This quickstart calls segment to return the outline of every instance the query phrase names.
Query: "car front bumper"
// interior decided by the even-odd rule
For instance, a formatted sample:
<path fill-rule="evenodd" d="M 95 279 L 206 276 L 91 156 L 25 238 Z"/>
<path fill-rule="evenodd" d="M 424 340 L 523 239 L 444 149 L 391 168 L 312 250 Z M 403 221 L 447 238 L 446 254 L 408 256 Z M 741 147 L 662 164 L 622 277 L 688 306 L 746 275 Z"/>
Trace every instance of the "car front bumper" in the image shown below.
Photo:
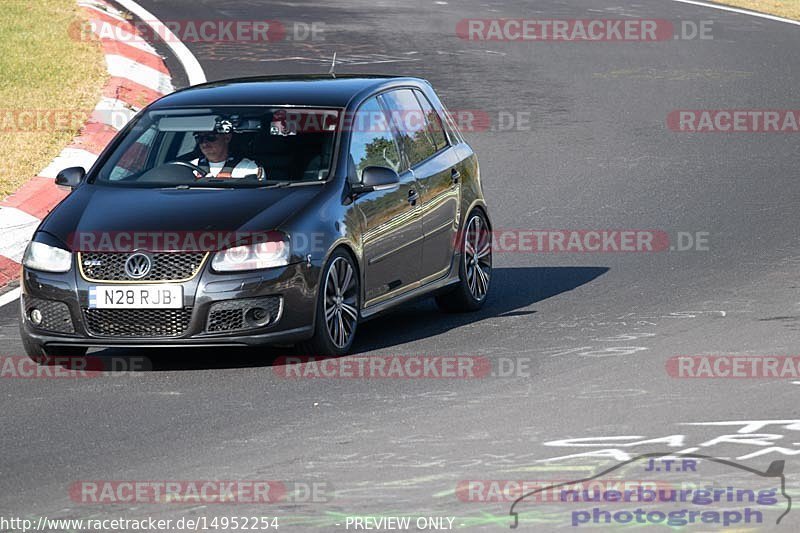
<path fill-rule="evenodd" d="M 31 341 L 42 346 L 130 347 L 251 346 L 299 342 L 312 336 L 320 264 L 295 263 L 287 266 L 258 271 L 222 274 L 213 272 L 208 264 L 192 279 L 178 284 L 183 287 L 183 308 L 179 310 L 136 310 L 115 314 L 89 310 L 89 287 L 106 283 L 85 281 L 75 268 L 64 274 L 47 273 L 24 268 L 22 277 L 21 318 L 21 332 Z M 262 326 L 247 326 L 222 330 L 209 318 L 213 306 L 224 302 L 225 309 L 244 309 L 255 302 L 259 304 L 267 301 L 272 302 L 273 320 Z M 45 320 L 37 326 L 30 319 L 31 307 L 44 307 Z M 157 334 L 140 333 L 150 327 L 160 330 Z M 173 328 L 165 328 L 164 322 L 174 320 Z M 149 321 L 153 324 L 130 324 L 138 320 Z M 114 324 L 115 317 L 121 317 L 118 324 Z"/>

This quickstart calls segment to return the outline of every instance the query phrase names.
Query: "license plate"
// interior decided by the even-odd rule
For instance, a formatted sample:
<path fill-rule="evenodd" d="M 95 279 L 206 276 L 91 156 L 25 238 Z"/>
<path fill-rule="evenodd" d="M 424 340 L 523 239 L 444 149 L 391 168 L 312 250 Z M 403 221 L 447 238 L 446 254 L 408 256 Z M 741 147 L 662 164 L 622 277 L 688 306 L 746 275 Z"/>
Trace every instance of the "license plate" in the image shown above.
<path fill-rule="evenodd" d="M 89 308 L 105 309 L 116 308 L 131 309 L 164 308 L 183 308 L 183 287 L 179 285 L 115 285 L 111 286 L 89 286 Z"/>

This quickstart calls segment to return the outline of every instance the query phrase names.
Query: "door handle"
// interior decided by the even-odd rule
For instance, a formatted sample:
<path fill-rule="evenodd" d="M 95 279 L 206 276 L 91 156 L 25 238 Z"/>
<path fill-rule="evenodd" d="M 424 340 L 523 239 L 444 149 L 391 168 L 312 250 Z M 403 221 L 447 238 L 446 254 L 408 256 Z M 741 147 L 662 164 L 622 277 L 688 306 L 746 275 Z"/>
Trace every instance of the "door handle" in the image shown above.
<path fill-rule="evenodd" d="M 458 183 L 461 176 L 460 172 L 455 168 L 454 167 L 451 171 L 451 180 L 453 184 L 457 184 Z"/>
<path fill-rule="evenodd" d="M 408 199 L 409 203 L 413 206 L 414 206 L 419 198 L 419 195 L 415 189 L 411 189 L 409 190 Z"/>

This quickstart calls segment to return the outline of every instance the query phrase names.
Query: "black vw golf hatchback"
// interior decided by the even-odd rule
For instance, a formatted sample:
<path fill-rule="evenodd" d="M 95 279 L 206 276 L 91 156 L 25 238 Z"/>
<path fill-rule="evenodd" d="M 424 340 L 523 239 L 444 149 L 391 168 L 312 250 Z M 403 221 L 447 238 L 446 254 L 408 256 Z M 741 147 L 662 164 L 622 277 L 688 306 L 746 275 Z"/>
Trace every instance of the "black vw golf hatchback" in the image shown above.
<path fill-rule="evenodd" d="M 168 95 L 145 108 L 118 134 L 87 173 L 81 168 L 64 169 L 55 182 L 73 190 L 40 224 L 23 257 L 21 332 L 28 355 L 41 363 L 53 355 L 80 356 L 90 347 L 209 346 L 296 344 L 309 355 L 340 355 L 350 350 L 359 322 L 420 295 L 433 295 L 443 311 L 476 311 L 486 301 L 492 273 L 492 234 L 475 155 L 427 80 L 407 77 L 263 77 L 222 81 L 196 86 Z"/>

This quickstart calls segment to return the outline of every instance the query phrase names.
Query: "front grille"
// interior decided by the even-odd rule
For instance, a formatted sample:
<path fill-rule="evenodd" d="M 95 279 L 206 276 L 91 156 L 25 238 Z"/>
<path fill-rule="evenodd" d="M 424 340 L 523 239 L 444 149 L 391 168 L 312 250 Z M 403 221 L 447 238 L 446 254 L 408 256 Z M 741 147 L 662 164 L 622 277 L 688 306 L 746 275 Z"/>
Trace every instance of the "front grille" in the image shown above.
<path fill-rule="evenodd" d="M 107 252 L 89 252 L 87 253 L 79 253 L 78 259 L 82 275 L 87 281 L 126 281 L 133 282 L 172 281 L 183 281 L 193 278 L 200 269 L 207 255 L 207 252 L 156 252 L 147 254 L 151 257 L 152 263 L 150 272 L 145 277 L 133 279 L 125 273 L 125 263 L 133 253 Z"/>
<path fill-rule="evenodd" d="M 38 329 L 61 333 L 74 333 L 74 328 L 68 306 L 64 302 L 27 297 L 24 297 L 25 313 L 28 318 L 29 323 Z M 30 313 L 34 308 L 38 309 L 42 315 L 42 321 L 39 325 L 33 324 L 30 320 Z"/>
<path fill-rule="evenodd" d="M 182 335 L 187 329 L 191 318 L 192 308 L 174 309 L 93 309 L 85 308 L 84 313 L 87 328 L 91 334 L 99 336 L 118 337 L 170 337 Z"/>
<path fill-rule="evenodd" d="M 232 300 L 214 303 L 210 308 L 207 322 L 206 331 L 211 333 L 220 332 L 227 332 L 264 327 L 274 323 L 278 320 L 281 306 L 281 297 L 277 296 Z M 268 313 L 270 317 L 257 320 L 247 312 L 255 308 L 260 308 Z"/>

